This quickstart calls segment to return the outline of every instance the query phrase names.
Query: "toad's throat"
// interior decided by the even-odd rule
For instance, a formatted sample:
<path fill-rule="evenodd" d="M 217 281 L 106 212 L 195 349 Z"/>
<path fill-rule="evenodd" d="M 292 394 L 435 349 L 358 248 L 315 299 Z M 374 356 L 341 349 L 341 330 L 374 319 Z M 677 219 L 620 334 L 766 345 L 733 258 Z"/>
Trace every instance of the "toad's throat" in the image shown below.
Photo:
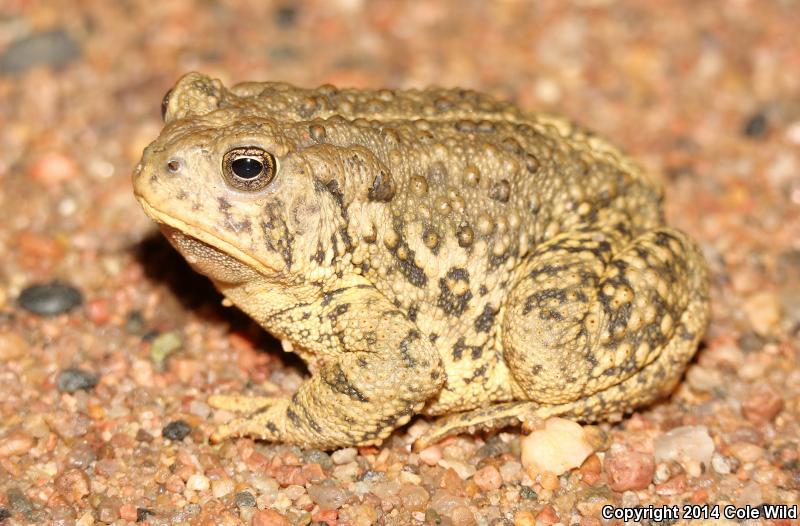
<path fill-rule="evenodd" d="M 187 224 L 179 219 L 166 214 L 141 201 L 146 214 L 157 222 L 162 232 L 173 247 L 181 253 L 193 269 L 207 276 L 220 284 L 240 284 L 270 275 L 273 271 L 256 259 L 222 238 Z"/>

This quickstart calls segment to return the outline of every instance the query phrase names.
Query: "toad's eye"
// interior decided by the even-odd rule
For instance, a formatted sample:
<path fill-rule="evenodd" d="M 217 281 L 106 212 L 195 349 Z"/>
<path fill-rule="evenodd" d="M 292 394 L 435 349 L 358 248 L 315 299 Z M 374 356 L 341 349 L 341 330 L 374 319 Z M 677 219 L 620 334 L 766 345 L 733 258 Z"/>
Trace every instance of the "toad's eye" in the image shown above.
<path fill-rule="evenodd" d="M 275 176 L 277 165 L 275 157 L 267 151 L 257 147 L 238 147 L 230 150 L 223 156 L 222 167 L 224 179 L 229 185 L 238 190 L 251 192 L 261 190 L 269 184 Z"/>

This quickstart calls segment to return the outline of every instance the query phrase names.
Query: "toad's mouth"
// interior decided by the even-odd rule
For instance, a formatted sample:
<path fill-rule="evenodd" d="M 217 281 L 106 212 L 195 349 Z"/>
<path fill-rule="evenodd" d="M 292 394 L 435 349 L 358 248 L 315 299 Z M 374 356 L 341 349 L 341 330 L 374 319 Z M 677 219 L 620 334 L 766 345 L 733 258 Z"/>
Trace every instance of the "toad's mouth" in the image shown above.
<path fill-rule="evenodd" d="M 274 273 L 267 266 L 224 239 L 158 210 L 142 200 L 140 201 L 145 213 L 158 224 L 163 234 L 174 248 L 179 251 L 194 269 L 215 281 L 231 284 L 245 282 L 257 277 Z"/>

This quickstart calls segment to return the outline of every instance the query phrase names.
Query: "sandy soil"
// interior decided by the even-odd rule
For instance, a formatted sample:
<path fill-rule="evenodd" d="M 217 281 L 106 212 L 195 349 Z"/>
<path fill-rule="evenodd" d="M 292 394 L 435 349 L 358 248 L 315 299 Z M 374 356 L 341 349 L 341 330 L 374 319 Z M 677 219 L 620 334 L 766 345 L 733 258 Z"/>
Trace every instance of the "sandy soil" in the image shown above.
<path fill-rule="evenodd" d="M 700 515 L 734 505 L 750 518 L 718 523 L 759 524 L 766 505 L 800 503 L 800 84 L 800 3 L 795 1 L 653 2 L 600 0 L 523 2 L 314 0 L 282 3 L 233 1 L 3 1 L 0 11 L 0 524 L 221 524 L 286 525 L 452 524 L 463 525 L 602 524 L 601 508 L 693 504 Z M 187 70 L 201 70 L 230 82 L 257 80 L 378 87 L 465 86 L 515 100 L 524 107 L 562 113 L 618 142 L 665 184 L 669 221 L 699 239 L 712 271 L 713 320 L 696 359 L 673 397 L 613 425 L 584 426 L 593 452 L 580 467 L 559 475 L 529 471 L 520 463 L 521 431 L 452 438 L 417 455 L 407 447 L 426 422 L 401 430 L 382 446 L 325 453 L 240 440 L 210 447 L 206 440 L 214 425 L 229 416 L 206 406 L 206 394 L 268 381 L 289 392 L 301 381 L 302 367 L 240 313 L 220 306 L 220 296 L 164 242 L 133 200 L 129 176 L 144 147 L 160 131 L 160 100 L 172 83 Z M 798 524 L 789 517 L 768 524 Z"/>

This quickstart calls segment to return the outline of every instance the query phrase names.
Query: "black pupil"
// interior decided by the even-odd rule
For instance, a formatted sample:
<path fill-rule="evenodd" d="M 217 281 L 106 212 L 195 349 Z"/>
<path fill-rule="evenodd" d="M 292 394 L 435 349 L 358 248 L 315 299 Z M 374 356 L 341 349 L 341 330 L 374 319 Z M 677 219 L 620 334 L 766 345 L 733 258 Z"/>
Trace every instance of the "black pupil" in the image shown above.
<path fill-rule="evenodd" d="M 231 164 L 231 169 L 236 176 L 243 179 L 251 179 L 256 177 L 263 172 L 263 164 L 259 161 L 253 158 L 247 157 L 241 157 L 234 160 Z"/>

